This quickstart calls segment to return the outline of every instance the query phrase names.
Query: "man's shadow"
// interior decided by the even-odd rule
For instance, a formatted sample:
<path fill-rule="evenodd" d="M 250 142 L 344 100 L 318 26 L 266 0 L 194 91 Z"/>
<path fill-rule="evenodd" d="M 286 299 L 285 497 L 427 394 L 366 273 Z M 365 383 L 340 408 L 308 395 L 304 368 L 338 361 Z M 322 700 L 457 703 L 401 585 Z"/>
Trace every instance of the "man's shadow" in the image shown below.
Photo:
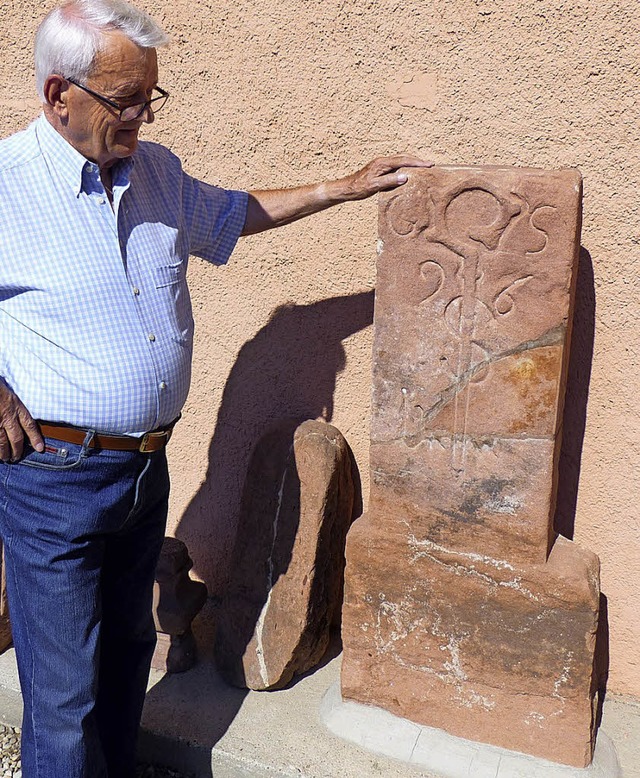
<path fill-rule="evenodd" d="M 226 383 L 209 452 L 209 464 L 205 480 L 185 511 L 175 533 L 187 543 L 195 571 L 206 580 L 216 566 L 228 573 L 235 539 L 244 482 L 252 449 L 266 430 L 279 420 L 289 418 L 333 420 L 333 398 L 337 376 L 346 367 L 346 353 L 342 340 L 373 324 L 374 290 L 332 298 L 306 305 L 286 304 L 276 308 L 263 328 L 242 347 Z M 163 710 L 170 704 L 176 714 L 172 719 L 173 732 L 206 747 L 198 759 L 198 770 L 207 760 L 207 750 L 220 740 L 237 714 L 247 691 L 227 686 L 213 670 L 211 661 L 204 661 L 185 676 L 165 676 L 147 695 L 143 727 L 157 731 Z M 210 660 L 214 637 L 210 606 L 209 618 L 195 620 L 194 629 L 206 659 Z M 358 473 L 354 467 L 356 495 L 353 515 L 359 515 L 363 506 Z M 162 743 L 155 737 L 152 749 L 162 752 Z M 215 591 L 214 600 L 223 592 Z M 188 696 L 190 702 L 179 705 Z"/>
<path fill-rule="evenodd" d="M 194 571 L 206 581 L 218 581 L 218 589 L 210 592 L 214 597 L 220 595 L 219 585 L 227 578 L 237 526 L 242 490 L 251 451 L 264 432 L 277 421 L 287 418 L 332 420 L 336 379 L 346 366 L 346 354 L 342 341 L 373 323 L 374 290 L 357 294 L 331 298 L 305 305 L 287 304 L 277 307 L 257 334 L 242 347 L 226 382 L 209 451 L 209 464 L 204 482 L 187 507 L 176 529 L 176 536 L 186 542 L 194 562 Z"/>

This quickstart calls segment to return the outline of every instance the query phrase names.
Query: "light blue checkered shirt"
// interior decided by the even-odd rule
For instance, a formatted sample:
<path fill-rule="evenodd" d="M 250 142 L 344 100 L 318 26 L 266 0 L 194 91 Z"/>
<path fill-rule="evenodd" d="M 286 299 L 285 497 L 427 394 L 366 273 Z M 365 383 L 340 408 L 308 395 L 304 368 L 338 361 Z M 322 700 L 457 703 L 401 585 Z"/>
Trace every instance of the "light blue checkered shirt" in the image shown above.
<path fill-rule="evenodd" d="M 190 385 L 193 321 L 185 274 L 190 253 L 220 265 L 228 260 L 245 222 L 247 194 L 209 186 L 184 174 L 179 160 L 163 146 L 141 142 L 133 157 L 117 164 L 113 170 L 114 209 L 110 208 L 96 165 L 84 159 L 42 116 L 27 129 L 0 142 L 0 375 L 35 418 L 118 434 L 139 434 L 171 422 L 181 411 Z"/>

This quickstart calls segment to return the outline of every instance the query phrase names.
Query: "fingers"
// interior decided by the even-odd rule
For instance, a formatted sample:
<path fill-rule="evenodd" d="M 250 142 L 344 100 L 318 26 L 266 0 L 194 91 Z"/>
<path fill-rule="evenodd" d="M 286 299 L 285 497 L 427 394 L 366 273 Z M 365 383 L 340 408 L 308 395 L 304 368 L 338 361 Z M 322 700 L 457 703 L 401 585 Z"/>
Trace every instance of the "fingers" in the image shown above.
<path fill-rule="evenodd" d="M 374 160 L 373 163 L 379 163 L 385 172 L 397 169 L 403 167 L 421 167 L 425 168 L 432 167 L 435 163 L 431 160 L 424 160 L 412 155 L 403 154 L 380 158 L 378 160 Z"/>
<path fill-rule="evenodd" d="M 31 445 L 36 451 L 40 452 L 44 451 L 45 444 L 44 439 L 35 421 L 23 405 L 20 414 L 20 420 L 22 428 L 26 434 Z"/>
<path fill-rule="evenodd" d="M 401 171 L 400 168 L 428 168 L 434 165 L 434 161 L 424 160 L 412 155 L 401 154 L 392 156 L 378 158 L 371 161 L 360 171 L 352 177 L 352 199 L 363 199 L 379 192 L 395 188 L 407 182 L 409 176 L 406 171 Z"/>
<path fill-rule="evenodd" d="M 5 461 L 10 460 L 12 456 L 11 449 L 11 445 L 8 438 L 7 434 L 4 428 L 0 427 L 0 460 Z"/>
<path fill-rule="evenodd" d="M 407 182 L 409 176 L 405 173 L 394 173 L 378 177 L 376 183 L 379 191 L 383 191 L 397 187 Z"/>
<path fill-rule="evenodd" d="M 18 397 L 6 386 L 6 385 L 0 384 L 0 459 L 4 461 L 16 461 L 22 456 L 24 445 L 24 439 L 26 434 L 32 446 L 41 453 L 44 449 L 44 441 L 35 421 Z"/>
<path fill-rule="evenodd" d="M 0 436 L 0 452 L 3 460 L 17 461 L 22 455 L 24 444 L 24 432 L 17 418 L 17 416 L 4 422 L 3 432 L 5 436 Z"/>

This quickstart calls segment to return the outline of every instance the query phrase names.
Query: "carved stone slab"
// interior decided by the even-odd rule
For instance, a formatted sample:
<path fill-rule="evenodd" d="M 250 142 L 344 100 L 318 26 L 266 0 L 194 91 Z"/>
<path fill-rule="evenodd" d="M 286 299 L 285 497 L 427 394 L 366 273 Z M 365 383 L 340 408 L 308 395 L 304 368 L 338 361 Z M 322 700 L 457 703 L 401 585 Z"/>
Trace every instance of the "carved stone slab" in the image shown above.
<path fill-rule="evenodd" d="M 372 473 L 371 506 L 378 512 L 392 511 L 398 523 L 410 522 L 415 532 L 463 550 L 481 549 L 497 557 L 543 562 L 553 540 L 551 528 L 554 505 L 553 466 L 562 411 L 566 358 L 565 346 L 571 305 L 572 272 L 579 246 L 581 180 L 577 171 L 550 172 L 511 168 L 438 168 L 414 173 L 401 190 L 382 201 L 380 227 L 382 249 L 378 264 L 375 323 L 371 467 Z"/>
<path fill-rule="evenodd" d="M 396 715 L 467 738 L 582 767 L 591 761 L 593 745 L 593 663 L 599 600 L 599 559 L 552 532 L 556 476 L 575 266 L 579 244 L 581 183 L 578 172 L 504 168 L 438 168 L 410 172 L 409 183 L 380 201 L 381 246 L 376 293 L 371 460 L 371 495 L 368 514 L 357 521 L 348 534 L 343 620 L 342 696 L 388 709 Z"/>
<path fill-rule="evenodd" d="M 220 614 L 216 642 L 216 660 L 223 675 L 232 684 L 257 690 L 282 688 L 296 675 L 316 665 L 327 649 L 332 622 L 341 605 L 345 538 L 352 516 L 354 498 L 350 454 L 345 440 L 337 429 L 323 422 L 282 422 L 261 438 L 253 452 L 247 476 L 230 580 Z"/>

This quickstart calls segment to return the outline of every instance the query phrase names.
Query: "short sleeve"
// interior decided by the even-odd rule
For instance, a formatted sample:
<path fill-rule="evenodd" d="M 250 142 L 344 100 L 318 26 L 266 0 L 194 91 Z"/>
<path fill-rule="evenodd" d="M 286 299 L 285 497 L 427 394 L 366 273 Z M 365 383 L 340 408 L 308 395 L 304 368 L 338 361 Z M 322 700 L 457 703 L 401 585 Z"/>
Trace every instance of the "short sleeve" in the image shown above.
<path fill-rule="evenodd" d="M 189 253 L 219 265 L 227 262 L 239 238 L 245 223 L 248 199 L 247 192 L 220 188 L 195 179 L 183 173 L 182 191 L 183 199 L 183 220 L 189 243 Z"/>

